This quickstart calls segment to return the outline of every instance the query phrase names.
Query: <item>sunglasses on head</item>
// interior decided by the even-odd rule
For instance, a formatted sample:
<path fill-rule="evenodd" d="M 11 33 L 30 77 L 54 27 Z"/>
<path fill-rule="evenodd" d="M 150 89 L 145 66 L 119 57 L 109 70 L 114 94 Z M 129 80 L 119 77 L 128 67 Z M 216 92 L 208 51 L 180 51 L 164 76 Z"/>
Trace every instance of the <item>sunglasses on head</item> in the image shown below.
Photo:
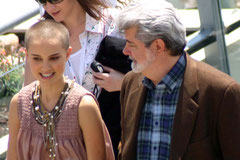
<path fill-rule="evenodd" d="M 48 2 L 52 4 L 56 4 L 61 2 L 64 0 L 36 0 L 36 2 L 42 5 L 46 5 L 47 1 Z"/>

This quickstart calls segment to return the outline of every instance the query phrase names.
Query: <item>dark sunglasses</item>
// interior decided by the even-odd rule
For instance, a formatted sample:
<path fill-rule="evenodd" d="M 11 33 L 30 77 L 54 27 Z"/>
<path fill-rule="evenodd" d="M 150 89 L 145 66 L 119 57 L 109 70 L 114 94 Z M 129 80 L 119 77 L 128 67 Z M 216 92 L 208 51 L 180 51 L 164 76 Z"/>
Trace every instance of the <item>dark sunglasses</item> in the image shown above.
<path fill-rule="evenodd" d="M 63 1 L 64 0 L 36 0 L 36 2 L 42 5 L 46 5 L 47 1 L 48 2 L 52 4 L 57 4 Z"/>

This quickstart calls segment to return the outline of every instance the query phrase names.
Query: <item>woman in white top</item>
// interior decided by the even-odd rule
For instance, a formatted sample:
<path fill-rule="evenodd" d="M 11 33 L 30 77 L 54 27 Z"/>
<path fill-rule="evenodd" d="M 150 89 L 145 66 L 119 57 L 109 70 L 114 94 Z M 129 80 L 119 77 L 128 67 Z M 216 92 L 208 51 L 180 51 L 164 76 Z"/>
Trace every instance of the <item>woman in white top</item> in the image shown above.
<path fill-rule="evenodd" d="M 78 83 L 84 87 L 88 90 L 92 92 L 95 85 L 93 79 L 92 70 L 90 69 L 90 65 L 93 61 L 96 55 L 100 43 L 105 36 L 108 35 L 119 37 L 119 35 L 113 20 L 114 16 L 118 11 L 113 9 L 106 6 L 110 3 L 103 3 L 103 1 L 95 0 L 37 0 L 39 4 L 43 6 L 45 12 L 43 17 L 48 18 L 53 18 L 55 21 L 63 23 L 67 28 L 70 34 L 70 44 L 72 48 L 72 54 L 66 64 L 66 67 L 64 75 L 68 76 L 71 79 L 75 79 L 77 83 Z M 110 73 L 106 73 L 99 75 L 98 73 L 98 78 L 101 78 L 101 83 L 99 86 L 110 92 L 115 91 L 119 91 L 121 87 L 122 80 L 124 75 L 117 71 L 107 67 L 105 69 Z M 33 77 L 30 71 L 27 63 L 26 62 L 25 73 L 25 77 L 24 86 L 34 81 Z M 116 138 L 109 130 L 112 139 L 117 138 L 113 141 L 120 140 L 120 132 Z M 113 144 L 115 154 L 117 154 L 117 144 Z M 120 118 L 119 120 L 119 128 L 120 126 Z M 108 124 L 107 122 L 104 123 Z"/>

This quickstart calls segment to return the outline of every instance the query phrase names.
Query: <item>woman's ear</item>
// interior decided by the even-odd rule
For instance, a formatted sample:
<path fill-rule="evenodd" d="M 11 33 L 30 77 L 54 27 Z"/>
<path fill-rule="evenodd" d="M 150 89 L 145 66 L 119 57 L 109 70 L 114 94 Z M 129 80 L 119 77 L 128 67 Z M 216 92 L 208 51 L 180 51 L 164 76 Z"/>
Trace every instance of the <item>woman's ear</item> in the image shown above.
<path fill-rule="evenodd" d="M 66 59 L 68 60 L 72 52 L 72 47 L 70 45 L 68 49 L 67 48 Z"/>
<path fill-rule="evenodd" d="M 20 48 L 22 52 L 24 52 L 26 57 L 28 57 L 28 52 L 26 48 L 25 47 L 21 47 L 23 48 Z"/>
<path fill-rule="evenodd" d="M 29 59 L 29 54 L 27 49 L 25 48 L 23 49 L 25 53 L 26 61 L 30 60 Z"/>

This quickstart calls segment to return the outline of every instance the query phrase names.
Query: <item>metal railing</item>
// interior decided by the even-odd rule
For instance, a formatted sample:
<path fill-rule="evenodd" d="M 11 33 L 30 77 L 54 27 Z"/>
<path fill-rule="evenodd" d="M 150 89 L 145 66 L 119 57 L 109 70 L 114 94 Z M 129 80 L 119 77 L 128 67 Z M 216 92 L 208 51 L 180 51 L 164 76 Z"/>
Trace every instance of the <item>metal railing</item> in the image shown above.
<path fill-rule="evenodd" d="M 216 42 L 216 32 L 212 30 L 201 30 L 199 34 L 190 40 L 187 45 L 186 50 L 189 54 L 192 54 L 197 51 L 215 42 Z M 240 27 L 240 19 L 232 24 L 226 27 L 224 31 L 225 34 L 229 34 L 235 30 Z"/>
<path fill-rule="evenodd" d="M 39 14 L 39 5 L 33 0 L 18 0 L 20 1 L 14 0 L 8 0 L 6 1 L 1 1 L 0 4 L 2 6 L 0 12 L 0 17 L 1 21 L 0 24 L 0 34 L 3 34 L 11 29 L 16 26 L 27 20 L 32 17 L 38 14 Z"/>
<path fill-rule="evenodd" d="M 15 70 L 20 68 L 21 67 L 25 65 L 24 61 L 22 64 L 18 65 L 15 67 L 6 72 L 1 75 L 0 74 L 0 78 L 1 78 Z"/>

